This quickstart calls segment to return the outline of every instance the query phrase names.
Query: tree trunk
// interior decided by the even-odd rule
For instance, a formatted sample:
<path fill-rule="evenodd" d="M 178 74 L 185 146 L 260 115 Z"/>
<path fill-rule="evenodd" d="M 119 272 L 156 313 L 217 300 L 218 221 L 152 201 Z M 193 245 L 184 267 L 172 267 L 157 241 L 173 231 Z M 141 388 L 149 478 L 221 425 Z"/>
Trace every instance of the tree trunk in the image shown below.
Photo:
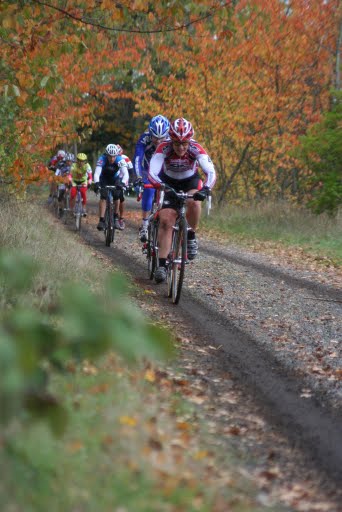
<path fill-rule="evenodd" d="M 251 142 L 248 142 L 245 147 L 240 158 L 239 162 L 238 162 L 230 176 L 223 186 L 218 200 L 218 202 L 219 206 L 222 202 L 226 194 L 228 189 L 231 185 L 235 177 L 241 168 L 244 161 L 246 157 L 247 152 Z"/>

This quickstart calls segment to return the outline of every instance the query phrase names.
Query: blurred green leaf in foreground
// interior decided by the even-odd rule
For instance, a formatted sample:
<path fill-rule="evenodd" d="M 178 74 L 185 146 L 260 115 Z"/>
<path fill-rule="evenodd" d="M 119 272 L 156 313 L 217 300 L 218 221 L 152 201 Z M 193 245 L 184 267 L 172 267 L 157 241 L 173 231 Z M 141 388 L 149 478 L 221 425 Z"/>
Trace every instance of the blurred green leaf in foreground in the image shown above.
<path fill-rule="evenodd" d="M 49 390 L 49 378 L 54 371 L 63 372 L 70 360 L 81 361 L 86 358 L 95 359 L 109 350 L 115 351 L 130 363 L 137 361 L 143 357 L 160 360 L 173 355 L 173 347 L 169 334 L 164 330 L 148 324 L 141 313 L 130 302 L 127 288 L 123 277 L 109 273 L 106 289 L 99 295 L 91 292 L 85 284 L 70 283 L 62 288 L 55 304 L 50 304 L 42 310 L 33 305 L 34 283 L 36 268 L 29 257 L 19 253 L 2 252 L 0 256 L 0 278 L 1 302 L 0 325 L 0 403 L 1 413 L 0 422 L 4 425 L 9 425 L 14 420 L 24 422 L 37 418 L 46 420 L 55 435 L 63 434 L 67 421 L 67 415 L 61 400 Z"/>

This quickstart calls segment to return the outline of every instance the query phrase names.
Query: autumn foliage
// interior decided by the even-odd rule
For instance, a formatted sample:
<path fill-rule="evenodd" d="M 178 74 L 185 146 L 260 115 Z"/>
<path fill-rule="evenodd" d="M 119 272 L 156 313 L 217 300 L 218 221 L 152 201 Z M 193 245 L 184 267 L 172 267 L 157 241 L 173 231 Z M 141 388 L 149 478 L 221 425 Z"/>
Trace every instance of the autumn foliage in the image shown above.
<path fill-rule="evenodd" d="M 224 3 L 208 0 L 185 5 L 181 2 L 158 2 L 153 11 L 146 2 L 126 0 L 115 5 L 108 1 L 80 0 L 68 3 L 52 0 L 48 3 L 37 0 L 23 6 L 16 2 L 8 2 L 0 8 L 1 45 L 3 57 L 0 92 L 5 101 L 1 113 L 5 121 L 2 131 L 3 176 L 32 178 L 39 173 L 39 165 L 58 145 L 87 140 L 92 132 L 100 132 L 104 113 L 123 98 L 130 98 L 135 102 L 136 116 L 151 116 L 161 112 L 171 118 L 182 115 L 193 122 L 197 139 L 206 147 L 215 163 L 219 175 L 216 196 L 220 202 L 229 194 L 234 197 L 257 198 L 269 195 L 301 197 L 311 191 L 305 185 L 311 171 L 295 160 L 293 150 L 302 135 L 330 108 L 331 88 L 335 85 L 341 10 L 338 0 L 324 1 L 231 0 Z M 132 141 L 137 140 L 132 119 Z M 14 131 L 16 139 L 8 145 Z"/>

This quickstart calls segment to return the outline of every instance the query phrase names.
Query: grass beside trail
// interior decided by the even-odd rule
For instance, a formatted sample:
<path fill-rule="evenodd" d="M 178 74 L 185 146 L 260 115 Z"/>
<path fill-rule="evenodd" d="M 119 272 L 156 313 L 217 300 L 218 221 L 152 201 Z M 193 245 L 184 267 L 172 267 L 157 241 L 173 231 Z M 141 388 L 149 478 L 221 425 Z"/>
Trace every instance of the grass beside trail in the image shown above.
<path fill-rule="evenodd" d="M 266 202 L 253 204 L 214 206 L 209 217 L 202 215 L 202 227 L 214 233 L 218 233 L 240 242 L 250 242 L 251 240 L 272 241 L 288 247 L 300 247 L 309 254 L 330 258 L 335 265 L 342 265 L 342 210 L 334 219 L 324 214 L 318 216 L 305 209 L 297 207 L 288 203 L 280 202 Z"/>
<path fill-rule="evenodd" d="M 198 407 L 175 385 L 176 369 L 171 366 L 154 367 L 145 361 L 134 367 L 128 367 L 117 354 L 109 353 L 98 362 L 84 361 L 80 364 L 69 363 L 67 373 L 53 375 L 51 386 L 67 407 L 69 418 L 67 432 L 59 439 L 53 437 L 44 423 L 23 427 L 21 423 L 13 422 L 6 434 L 10 444 L 3 442 L 0 430 L 0 511 L 5 512 L 58 512 L 62 511 L 99 512 L 227 512 L 257 512 L 265 509 L 258 502 L 252 484 L 241 477 L 234 450 L 218 442 L 217 436 L 209 433 Z M 50 216 L 42 205 L 21 203 L 14 215 L 13 204 L 3 202 L 0 214 L 0 239 L 2 247 L 28 253 L 41 265 L 35 284 L 36 294 L 31 297 L 38 307 L 45 306 L 55 297 L 61 282 L 75 278 L 86 283 L 100 291 L 107 273 L 113 269 L 102 260 L 96 258 L 93 251 L 81 242 L 77 234 L 64 230 L 62 225 Z M 270 511 L 284 510 L 281 506 L 267 506 Z"/>

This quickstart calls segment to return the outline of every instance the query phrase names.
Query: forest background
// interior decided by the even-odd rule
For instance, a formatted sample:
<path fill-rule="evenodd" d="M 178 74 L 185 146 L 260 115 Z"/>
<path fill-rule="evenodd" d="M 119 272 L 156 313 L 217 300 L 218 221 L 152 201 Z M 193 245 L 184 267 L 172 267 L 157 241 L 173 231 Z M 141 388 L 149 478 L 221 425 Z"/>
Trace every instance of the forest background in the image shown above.
<path fill-rule="evenodd" d="M 154 2 L 124 0 L 118 3 L 107 0 L 56 0 L 49 2 L 39 0 L 3 1 L 0 8 L 0 39 L 2 58 L 0 66 L 1 122 L 0 171 L 3 182 L 22 187 L 32 180 L 41 180 L 47 176 L 46 163 L 57 148 L 73 149 L 76 143 L 94 162 L 107 143 L 119 143 L 131 157 L 137 138 L 152 116 L 161 113 L 172 119 L 183 115 L 193 123 L 197 140 L 206 148 L 215 163 L 218 179 L 214 196 L 220 204 L 227 199 L 243 202 L 268 198 L 287 199 L 300 204 L 307 204 L 318 212 L 336 213 L 342 197 L 341 173 L 342 160 L 340 73 L 340 54 L 342 35 L 342 10 L 340 0 L 245 0 L 186 2 L 177 0 Z"/>

